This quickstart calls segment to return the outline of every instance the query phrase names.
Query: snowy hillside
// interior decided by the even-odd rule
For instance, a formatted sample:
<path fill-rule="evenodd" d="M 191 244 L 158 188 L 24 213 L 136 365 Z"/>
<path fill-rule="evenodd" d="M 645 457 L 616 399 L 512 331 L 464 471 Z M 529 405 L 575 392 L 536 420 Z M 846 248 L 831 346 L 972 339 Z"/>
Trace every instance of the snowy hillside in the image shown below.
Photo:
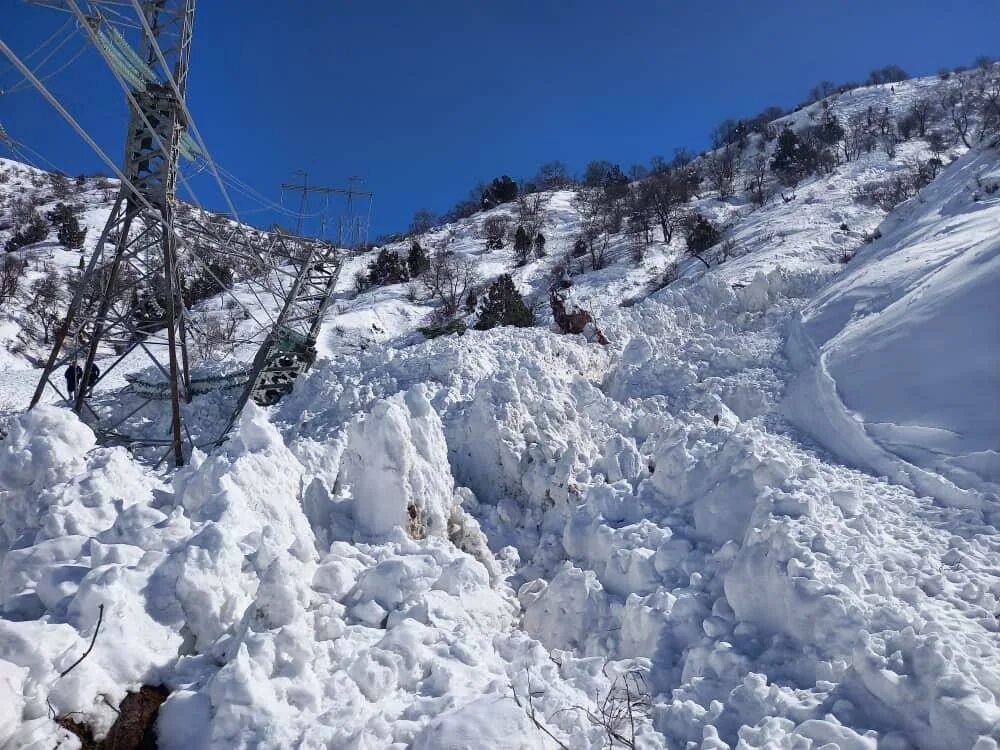
<path fill-rule="evenodd" d="M 226 445 L 180 469 L 154 471 L 121 448 L 98 447 L 89 428 L 57 403 L 21 411 L 36 374 L 21 358 L 6 372 L 9 432 L 0 443 L 0 747 L 77 747 L 79 724 L 101 737 L 115 726 L 123 699 L 145 685 L 165 688 L 156 726 L 158 748 L 531 749 L 629 747 L 639 748 L 907 750 L 1000 747 L 1000 539 L 997 351 L 1000 148 L 987 138 L 969 150 L 952 142 L 934 181 L 892 211 L 857 196 L 933 158 L 928 139 L 913 138 L 862 153 L 776 192 L 763 206 L 703 186 L 684 208 L 717 222 L 723 237 L 699 259 L 686 255 L 682 231 L 666 243 L 658 228 L 638 258 L 623 231 L 609 237 L 602 269 L 571 252 L 585 219 L 574 189 L 544 193 L 545 253 L 517 266 L 511 248 L 485 249 L 486 222 L 518 209 L 509 203 L 414 238 L 438 256 L 472 259 L 481 286 L 508 271 L 537 314 L 536 324 L 425 338 L 417 329 L 436 322 L 439 305 L 413 281 L 351 290 L 378 250 L 350 259 L 320 341 L 321 359 L 290 396 L 268 411 L 251 406 Z M 854 90 L 827 103 L 834 117 L 886 109 L 899 118 L 934 79 Z M 560 332 L 546 303 L 552 281 L 591 315 L 606 340 Z M 799 128 L 827 116 L 821 102 L 788 117 Z M 218 410 L 215 395 L 196 398 L 191 410 L 203 421 Z M 776 142 L 761 139 L 760 148 L 771 159 Z M 407 253 L 411 238 L 388 248 Z"/>
<path fill-rule="evenodd" d="M 956 504 L 977 506 L 978 493 L 1000 493 L 1000 347 L 1000 328 L 996 298 L 1000 274 L 1000 177 L 995 150 L 966 155 L 910 204 L 894 213 L 883 225 L 882 239 L 862 251 L 841 277 L 815 298 L 802 312 L 802 324 L 792 339 L 790 356 L 810 368 L 797 389 L 789 415 L 818 440 L 849 461 Z"/>

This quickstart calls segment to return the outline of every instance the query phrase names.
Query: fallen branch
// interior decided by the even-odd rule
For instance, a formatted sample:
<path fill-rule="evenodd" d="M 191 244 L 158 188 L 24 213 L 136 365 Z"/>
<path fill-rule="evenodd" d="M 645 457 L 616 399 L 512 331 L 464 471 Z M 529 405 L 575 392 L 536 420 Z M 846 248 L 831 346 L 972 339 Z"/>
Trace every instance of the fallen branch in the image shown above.
<path fill-rule="evenodd" d="M 104 604 L 99 604 L 99 615 L 93 636 L 90 645 L 80 658 L 64 671 L 60 673 L 59 678 L 64 677 L 84 660 L 92 650 L 96 642 L 96 639 L 102 622 L 103 616 Z"/>
<path fill-rule="evenodd" d="M 571 750 L 568 746 L 559 739 L 546 727 L 542 723 L 536 716 L 532 701 L 532 694 L 530 682 L 530 672 L 526 669 L 526 674 L 528 689 L 528 714 L 529 718 L 536 727 L 552 739 L 558 746 L 564 750 Z M 510 684 L 515 702 L 518 706 L 524 708 L 512 683 Z"/>

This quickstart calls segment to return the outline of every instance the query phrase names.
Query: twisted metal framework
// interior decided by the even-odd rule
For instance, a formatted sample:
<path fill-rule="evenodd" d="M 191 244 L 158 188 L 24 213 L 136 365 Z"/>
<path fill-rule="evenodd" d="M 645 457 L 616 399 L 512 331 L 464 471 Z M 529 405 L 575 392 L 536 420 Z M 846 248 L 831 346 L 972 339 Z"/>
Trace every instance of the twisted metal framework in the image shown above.
<path fill-rule="evenodd" d="M 262 406 L 274 405 L 292 389 L 297 378 L 309 369 L 316 359 L 316 344 L 318 332 L 326 311 L 332 299 L 343 261 L 341 253 L 334 246 L 312 242 L 305 244 L 297 237 L 285 235 L 276 231 L 276 248 L 271 250 L 272 262 L 286 262 L 294 271 L 294 281 L 285 296 L 285 303 L 267 338 L 259 350 L 252 365 L 248 381 L 226 428 L 227 433 L 249 399 Z"/>
<path fill-rule="evenodd" d="M 30 405 L 35 407 L 49 386 L 62 396 L 58 375 L 66 365 L 76 367 L 82 353 L 85 358 L 72 409 L 89 420 L 106 442 L 165 446 L 177 466 L 184 464 L 183 435 L 180 400 L 189 399 L 190 375 L 178 264 L 174 212 L 180 143 L 186 127 L 183 100 L 187 84 L 195 0 L 144 0 L 141 10 L 154 36 L 143 35 L 140 58 L 151 71 L 157 64 L 156 42 L 160 40 L 167 68 L 162 74 L 165 79 L 146 82 L 129 99 L 129 118 L 125 151 L 123 183 L 55 341 Z M 161 438 L 137 438 L 121 431 L 122 425 L 145 405 L 113 424 L 107 424 L 85 400 L 91 389 L 136 349 L 143 351 L 170 383 L 171 432 Z M 101 29 L 100 2 L 92 0 L 86 22 L 93 38 Z M 110 348 L 115 356 L 95 381 L 93 365 L 99 353 Z M 70 9 L 80 17 L 82 13 L 74 0 L 67 0 Z"/>
<path fill-rule="evenodd" d="M 37 405 L 50 387 L 65 399 L 60 386 L 62 368 L 80 373 L 72 409 L 91 425 L 103 443 L 157 449 L 159 463 L 172 454 L 175 467 L 185 463 L 184 442 L 197 447 L 183 422 L 181 403 L 207 388 L 244 386 L 223 430 L 216 436 L 200 436 L 199 448 L 222 444 L 248 400 L 271 406 L 292 389 L 294 381 L 315 362 L 317 334 L 332 297 L 344 257 L 333 246 L 274 229 L 269 235 L 243 227 L 185 103 L 195 0 L 128 0 L 139 16 L 143 44 L 137 53 L 101 12 L 116 13 L 123 0 L 31 0 L 37 4 L 71 12 L 113 72 L 129 101 L 129 117 L 123 169 L 118 168 L 1 40 L 2 50 L 121 179 L 121 187 L 88 265 L 77 286 L 30 404 Z M 263 330 L 261 323 L 199 253 L 207 243 L 211 256 L 231 255 L 248 266 L 249 275 L 272 279 L 269 292 L 284 302 L 276 321 L 251 285 L 249 289 L 272 324 L 249 370 L 192 380 L 187 345 L 189 331 L 196 335 L 199 327 L 185 309 L 177 248 L 184 247 L 186 261 L 200 262 L 205 273 Z M 177 168 L 180 156 L 201 155 L 215 176 L 237 223 L 205 221 L 177 209 L 176 192 L 178 178 L 193 192 Z M 131 401 L 114 411 L 87 402 L 92 388 L 134 354 L 147 357 L 163 380 L 137 377 L 135 362 L 128 362 Z M 170 429 L 165 435 L 150 435 L 165 400 L 169 401 Z M 370 192 L 330 188 L 330 192 L 371 196 Z M 99 355 L 104 371 L 92 368 Z M 287 289 L 280 277 L 292 280 Z"/>

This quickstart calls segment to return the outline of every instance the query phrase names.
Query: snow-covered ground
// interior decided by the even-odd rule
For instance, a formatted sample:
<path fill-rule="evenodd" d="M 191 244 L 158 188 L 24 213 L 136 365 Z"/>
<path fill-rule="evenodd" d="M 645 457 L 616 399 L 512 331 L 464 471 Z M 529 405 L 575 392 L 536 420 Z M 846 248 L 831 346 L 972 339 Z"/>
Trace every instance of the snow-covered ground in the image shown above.
<path fill-rule="evenodd" d="M 95 447 L 91 430 L 55 404 L 12 415 L 0 455 L 0 747 L 42 747 L 75 742 L 51 717 L 70 715 L 106 732 L 125 693 L 145 683 L 170 690 L 156 726 L 161 748 L 603 748 L 610 729 L 638 748 L 996 749 L 1000 740 L 1000 543 L 997 312 L 1000 150 L 986 145 L 961 157 L 918 196 L 890 213 L 852 201 L 855 187 L 904 168 L 923 143 L 906 142 L 894 160 L 877 151 L 796 187 L 796 199 L 753 211 L 740 201 L 700 197 L 695 207 L 728 224 L 739 252 L 706 274 L 698 261 L 682 261 L 680 281 L 649 292 L 683 243 L 656 243 L 638 265 L 618 241 L 612 266 L 574 278 L 573 299 L 593 312 L 610 345 L 602 346 L 542 325 L 421 339 L 431 308 L 400 285 L 349 296 L 350 282 L 373 256 L 352 259 L 320 343 L 323 357 L 291 395 L 270 411 L 249 407 L 228 444 L 179 470 L 154 472 L 120 448 Z M 539 298 L 578 229 L 570 190 L 548 195 L 547 256 L 513 272 L 528 298 Z M 484 279 L 512 268 L 510 251 L 483 252 L 482 214 L 420 238 L 430 248 L 475 254 Z M 924 81 L 853 91 L 833 106 L 906 105 Z M 94 640 L 93 651 L 65 677 L 59 677 Z M 37 372 L 22 370 L 6 381 L 28 383 Z M 882 239 L 864 246 L 862 236 L 880 226 Z M 204 416 L 213 402 L 207 396 L 193 405 Z"/>

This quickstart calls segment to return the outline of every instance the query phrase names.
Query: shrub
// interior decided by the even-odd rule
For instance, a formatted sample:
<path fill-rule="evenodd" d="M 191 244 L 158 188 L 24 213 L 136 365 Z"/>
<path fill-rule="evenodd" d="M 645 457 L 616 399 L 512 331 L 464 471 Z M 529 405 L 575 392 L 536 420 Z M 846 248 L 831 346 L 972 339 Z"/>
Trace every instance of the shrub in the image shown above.
<path fill-rule="evenodd" d="M 81 228 L 79 223 L 75 216 L 70 216 L 69 219 L 60 224 L 58 232 L 58 239 L 61 244 L 70 249 L 82 249 L 87 232 L 87 228 Z"/>
<path fill-rule="evenodd" d="M 467 328 L 466 324 L 460 320 L 452 320 L 444 324 L 427 326 L 418 328 L 420 333 L 429 339 L 451 334 L 456 333 L 461 336 L 466 332 Z"/>
<path fill-rule="evenodd" d="M 720 241 L 721 233 L 718 227 L 703 215 L 695 213 L 688 217 L 684 226 L 684 233 L 688 254 L 699 259 L 708 267 L 708 262 L 701 256 L 708 250 Z"/>
<path fill-rule="evenodd" d="M 48 225 L 37 212 L 33 212 L 27 226 L 20 229 L 7 241 L 5 248 L 7 252 L 11 252 L 28 245 L 43 241 L 48 237 Z"/>
<path fill-rule="evenodd" d="M 369 264 L 367 280 L 369 286 L 381 286 L 406 282 L 409 278 L 406 266 L 398 254 L 383 247 L 374 261 Z"/>

